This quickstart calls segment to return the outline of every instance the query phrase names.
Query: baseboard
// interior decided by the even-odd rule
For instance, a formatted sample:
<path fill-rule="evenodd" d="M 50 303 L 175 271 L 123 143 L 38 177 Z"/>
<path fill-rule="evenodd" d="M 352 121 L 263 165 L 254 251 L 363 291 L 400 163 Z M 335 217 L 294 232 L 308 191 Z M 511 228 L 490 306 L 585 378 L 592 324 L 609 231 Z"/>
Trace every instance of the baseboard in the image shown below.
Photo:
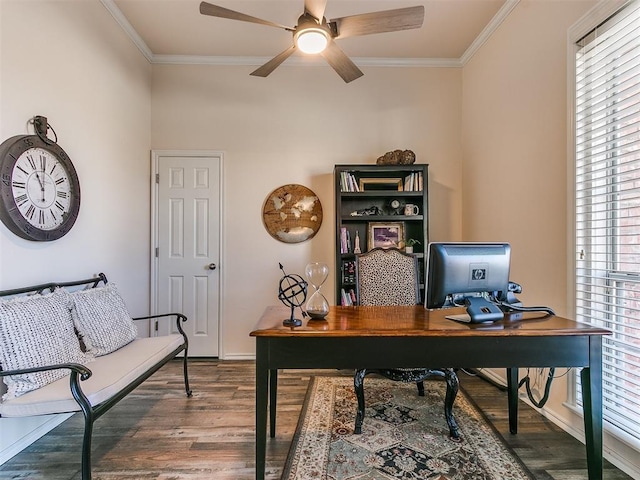
<path fill-rule="evenodd" d="M 53 415 L 46 421 L 0 451 L 0 466 L 6 462 L 26 448 L 50 431 L 72 416 L 72 412 L 67 414 Z"/>
<path fill-rule="evenodd" d="M 256 358 L 255 354 L 224 354 L 224 356 L 219 358 L 222 360 L 256 360 Z"/>

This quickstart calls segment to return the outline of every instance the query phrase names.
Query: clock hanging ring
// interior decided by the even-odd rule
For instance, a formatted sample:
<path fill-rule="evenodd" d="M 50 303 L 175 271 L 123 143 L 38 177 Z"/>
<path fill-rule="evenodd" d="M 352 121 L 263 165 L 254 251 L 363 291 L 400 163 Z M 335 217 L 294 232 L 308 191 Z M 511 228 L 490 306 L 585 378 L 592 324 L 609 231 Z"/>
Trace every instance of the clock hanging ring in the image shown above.
<path fill-rule="evenodd" d="M 80 207 L 80 186 L 77 173 L 69 156 L 57 143 L 57 136 L 45 117 L 37 116 L 32 120 L 36 134 L 14 136 L 4 141 L 0 146 L 0 218 L 10 231 L 22 238 L 34 241 L 51 241 L 59 239 L 70 231 L 78 216 Z M 55 140 L 48 138 L 47 133 L 48 129 L 53 132 Z"/>

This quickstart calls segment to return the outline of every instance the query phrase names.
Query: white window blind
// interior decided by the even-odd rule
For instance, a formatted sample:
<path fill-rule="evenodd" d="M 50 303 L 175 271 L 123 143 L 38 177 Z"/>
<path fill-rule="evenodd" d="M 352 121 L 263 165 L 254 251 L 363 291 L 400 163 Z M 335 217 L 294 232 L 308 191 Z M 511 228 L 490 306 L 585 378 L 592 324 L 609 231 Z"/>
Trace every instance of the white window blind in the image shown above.
<path fill-rule="evenodd" d="M 578 320 L 610 329 L 614 334 L 603 339 L 603 401 L 604 421 L 640 441 L 640 0 L 634 0 L 579 42 L 576 58 L 576 199 L 576 315 Z M 581 404 L 581 392 L 578 377 L 577 400 Z"/>

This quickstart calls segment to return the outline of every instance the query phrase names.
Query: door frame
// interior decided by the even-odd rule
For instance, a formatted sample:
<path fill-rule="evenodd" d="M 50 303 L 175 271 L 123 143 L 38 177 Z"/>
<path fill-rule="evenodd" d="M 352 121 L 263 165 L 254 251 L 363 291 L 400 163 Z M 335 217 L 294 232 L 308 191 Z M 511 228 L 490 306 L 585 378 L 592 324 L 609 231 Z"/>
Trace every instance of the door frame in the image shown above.
<path fill-rule="evenodd" d="M 159 259 L 156 253 L 159 242 L 158 220 L 159 182 L 159 162 L 161 157 L 216 157 L 219 161 L 219 183 L 218 187 L 219 197 L 219 215 L 220 223 L 218 243 L 219 247 L 219 263 L 217 267 L 220 271 L 218 312 L 218 358 L 224 359 L 223 336 L 224 331 L 222 314 L 224 310 L 223 305 L 224 300 L 225 270 L 224 266 L 226 261 L 224 254 L 225 250 L 224 237 L 225 224 L 224 215 L 224 195 L 223 188 L 224 182 L 223 178 L 224 168 L 224 152 L 215 150 L 151 150 L 151 174 L 150 179 L 151 207 L 150 284 L 150 315 L 161 313 L 157 311 L 158 291 L 158 267 Z M 155 336 L 155 332 L 150 323 L 149 327 L 149 336 Z"/>

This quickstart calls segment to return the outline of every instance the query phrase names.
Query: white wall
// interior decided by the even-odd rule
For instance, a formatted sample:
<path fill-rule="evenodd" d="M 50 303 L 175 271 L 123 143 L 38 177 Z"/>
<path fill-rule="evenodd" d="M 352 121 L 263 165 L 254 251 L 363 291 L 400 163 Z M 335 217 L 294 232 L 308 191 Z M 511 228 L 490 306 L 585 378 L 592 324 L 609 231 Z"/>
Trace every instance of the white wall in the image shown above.
<path fill-rule="evenodd" d="M 62 281 L 90 277 L 102 271 L 119 286 L 133 316 L 148 313 L 149 281 L 149 201 L 150 97 L 151 67 L 117 25 L 104 7 L 98 1 L 25 1 L 1 0 L 0 8 L 0 140 L 34 131 L 27 128 L 27 121 L 35 115 L 44 115 L 56 131 L 59 143 L 72 158 L 81 183 L 81 208 L 77 222 L 69 234 L 54 242 L 40 243 L 21 240 L 0 223 L 0 290 L 50 281 Z M 13 453 L 15 442 L 28 436 L 49 418 L 34 417 L 27 419 L 0 419 L 0 463 Z"/>
<path fill-rule="evenodd" d="M 308 261 L 321 261 L 334 265 L 333 165 L 344 163 L 375 163 L 377 157 L 392 149 L 413 149 L 419 163 L 428 163 L 430 167 L 431 239 L 460 239 L 461 146 L 461 69 L 377 68 L 363 69 L 365 76 L 347 85 L 328 67 L 289 67 L 285 64 L 266 79 L 249 76 L 250 67 L 179 66 L 157 65 L 153 66 L 152 109 L 152 149 L 221 150 L 225 152 L 224 183 L 224 254 L 221 264 L 225 292 L 222 316 L 222 352 L 227 359 L 255 354 L 255 341 L 249 335 L 266 305 L 277 304 L 277 286 L 281 273 L 278 262 L 290 273 L 302 273 Z M 263 227 L 261 215 L 264 200 L 273 189 L 289 183 L 303 184 L 314 190 L 321 200 L 324 215 L 322 227 L 314 239 L 300 244 L 284 244 L 272 238 Z M 334 271 L 323 290 L 329 301 L 334 302 Z"/>
<path fill-rule="evenodd" d="M 567 210 L 569 199 L 567 170 L 569 163 L 567 143 L 569 121 L 567 81 L 568 29 L 597 3 L 590 0 L 556 1 L 521 0 L 501 26 L 463 69 L 463 238 L 470 241 L 504 240 L 512 243 L 512 279 L 523 285 L 523 293 L 520 297 L 526 305 L 549 305 L 562 315 L 569 314 L 567 266 L 573 253 L 568 247 L 568 229 L 572 220 Z M 554 379 L 549 401 L 544 410 L 546 415 L 578 437 L 583 435 L 582 419 L 562 404 L 567 400 L 567 382 L 571 376 Z M 627 471 L 640 475 L 638 454 L 606 434 L 605 448 L 608 458 Z"/>

